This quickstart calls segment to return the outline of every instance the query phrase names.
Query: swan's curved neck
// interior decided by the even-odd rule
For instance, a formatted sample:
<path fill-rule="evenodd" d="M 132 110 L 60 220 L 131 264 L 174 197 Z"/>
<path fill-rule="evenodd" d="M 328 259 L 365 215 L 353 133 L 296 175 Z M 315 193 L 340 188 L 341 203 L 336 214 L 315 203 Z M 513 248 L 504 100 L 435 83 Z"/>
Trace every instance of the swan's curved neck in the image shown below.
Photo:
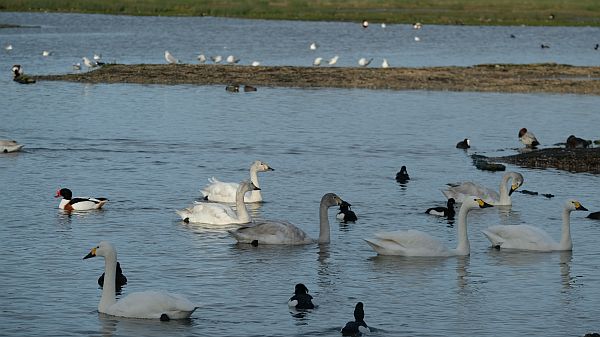
<path fill-rule="evenodd" d="M 114 254 L 109 254 L 104 257 L 105 261 L 105 274 L 103 288 L 101 298 L 98 307 L 98 312 L 106 313 L 108 308 L 116 302 L 116 287 L 115 283 L 116 277 L 117 255 L 115 251 Z"/>
<path fill-rule="evenodd" d="M 461 207 L 459 211 L 458 220 L 457 237 L 457 241 L 458 241 L 456 250 L 459 255 L 470 255 L 470 244 L 468 239 L 467 230 L 467 215 L 470 210 L 466 207 Z"/>
<path fill-rule="evenodd" d="M 511 205 L 511 197 L 509 196 L 507 187 L 508 183 L 512 178 L 513 177 L 508 174 L 504 175 L 501 183 L 499 187 L 500 197 L 499 205 Z"/>
<path fill-rule="evenodd" d="M 328 218 L 328 209 L 329 207 L 323 202 L 321 202 L 320 207 L 319 213 L 320 225 L 320 231 L 319 236 L 318 243 L 330 243 L 330 226 Z"/>
<path fill-rule="evenodd" d="M 573 245 L 572 242 L 570 230 L 570 216 L 571 210 L 567 208 L 566 207 L 563 211 L 562 218 L 563 222 L 562 227 L 561 242 L 560 240 L 559 246 L 560 250 L 572 250 Z"/>
<path fill-rule="evenodd" d="M 240 188 L 236 191 L 236 212 L 239 220 L 243 222 L 250 222 L 250 216 L 247 209 L 246 205 L 244 201 L 244 196 L 247 191 L 247 189 L 242 187 L 240 184 Z"/>
<path fill-rule="evenodd" d="M 252 182 L 256 187 L 260 188 L 257 172 L 258 172 L 258 168 L 253 165 L 250 169 L 250 178 Z M 261 196 L 261 191 L 259 190 L 253 190 L 249 192 L 254 200 L 258 199 L 262 199 Z"/>

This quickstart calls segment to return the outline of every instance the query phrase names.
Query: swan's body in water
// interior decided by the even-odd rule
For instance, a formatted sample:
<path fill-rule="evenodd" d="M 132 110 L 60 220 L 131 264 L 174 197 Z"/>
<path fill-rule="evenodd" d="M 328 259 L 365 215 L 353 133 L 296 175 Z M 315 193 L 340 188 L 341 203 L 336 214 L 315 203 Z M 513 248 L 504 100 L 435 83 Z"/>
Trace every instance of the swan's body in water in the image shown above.
<path fill-rule="evenodd" d="M 467 235 L 467 213 L 473 209 L 492 207 L 492 205 L 484 202 L 481 198 L 473 197 L 464 198 L 464 200 L 459 211 L 458 220 L 457 237 L 458 243 L 455 249 L 447 248 L 442 242 L 426 233 L 416 230 L 403 230 L 376 234 L 374 239 L 369 239 L 365 240 L 379 255 L 423 256 L 438 257 L 464 255 L 470 255 L 470 246 Z"/>
<path fill-rule="evenodd" d="M 364 307 L 362 302 L 358 302 L 355 307 L 354 312 L 354 316 L 355 320 L 353 321 L 347 322 L 345 326 L 341 330 L 342 336 L 359 336 L 363 334 L 370 333 L 370 330 L 364 320 Z"/>
<path fill-rule="evenodd" d="M 239 183 L 221 182 L 214 177 L 209 180 L 210 184 L 203 188 L 201 192 L 206 200 L 221 202 L 225 202 L 234 203 L 236 199 L 236 192 L 239 186 Z M 262 197 L 257 173 L 260 172 L 275 171 L 268 164 L 261 161 L 255 161 L 250 167 L 250 181 L 259 189 L 251 191 L 244 196 L 244 202 L 262 202 Z"/>
<path fill-rule="evenodd" d="M 240 243 L 265 244 L 276 244 L 299 245 L 316 242 L 321 243 L 330 243 L 330 226 L 328 218 L 328 209 L 333 206 L 337 206 L 341 205 L 343 201 L 340 197 L 333 193 L 327 193 L 322 198 L 320 204 L 320 232 L 318 240 L 312 239 L 303 231 L 294 225 L 286 221 L 276 220 L 267 220 L 255 221 L 253 225 L 243 227 L 228 232 Z"/>
<path fill-rule="evenodd" d="M 485 202 L 495 206 L 508 205 L 512 204 L 510 195 L 523 184 L 524 180 L 523 176 L 519 173 L 513 172 L 507 172 L 504 175 L 499 188 L 500 193 L 472 182 L 465 182 L 453 185 L 442 192 L 447 198 L 454 198 L 456 202 L 462 202 L 465 197 L 470 196 L 475 196 L 484 200 Z M 509 180 L 513 180 L 509 191 L 507 189 L 507 185 Z"/>
<path fill-rule="evenodd" d="M 176 213 L 180 215 L 183 221 L 187 222 L 211 224 L 240 224 L 247 223 L 252 221 L 244 202 L 244 195 L 249 191 L 260 190 L 250 181 L 243 181 L 238 186 L 236 193 L 236 210 L 234 210 L 228 205 L 216 203 L 202 202 L 198 202 L 191 207 L 176 211 Z"/>
<path fill-rule="evenodd" d="M 15 152 L 20 150 L 22 149 L 24 145 L 20 144 L 13 140 L 9 140 L 3 139 L 1 140 L 0 141 L 0 152 L 5 153 Z"/>
<path fill-rule="evenodd" d="M 527 225 L 499 225 L 489 227 L 482 231 L 490 241 L 493 247 L 504 249 L 529 250 L 536 251 L 570 251 L 573 247 L 570 230 L 570 213 L 575 210 L 580 211 L 588 211 L 577 200 L 568 200 L 565 204 L 562 215 L 562 233 L 560 242 L 556 242 L 548 233 L 539 228 Z"/>
<path fill-rule="evenodd" d="M 91 250 L 89 254 L 84 257 L 84 259 L 100 256 L 104 257 L 105 261 L 105 279 L 101 297 L 98 307 L 98 312 L 114 316 L 134 318 L 157 319 L 165 320 L 174 319 L 182 319 L 189 318 L 197 307 L 191 302 L 182 296 L 182 295 L 160 291 L 145 291 L 132 293 L 118 301 L 116 300 L 115 285 L 117 258 L 117 253 L 115 248 L 107 241 L 102 241 L 99 245 Z"/>

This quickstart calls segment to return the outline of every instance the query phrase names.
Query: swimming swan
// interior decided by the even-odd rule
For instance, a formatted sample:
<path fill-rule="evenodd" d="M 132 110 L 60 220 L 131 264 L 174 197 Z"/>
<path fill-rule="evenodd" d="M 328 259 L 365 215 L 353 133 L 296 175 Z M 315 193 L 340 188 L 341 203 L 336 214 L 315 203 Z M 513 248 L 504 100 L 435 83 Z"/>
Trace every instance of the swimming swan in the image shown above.
<path fill-rule="evenodd" d="M 344 202 L 340 197 L 333 193 L 327 193 L 322 198 L 320 204 L 320 232 L 318 240 L 312 239 L 303 231 L 294 225 L 286 221 L 276 220 L 267 220 L 255 221 L 254 225 L 242 227 L 228 232 L 240 243 L 265 244 L 277 244 L 298 245 L 307 244 L 315 242 L 322 243 L 330 243 L 330 226 L 328 218 L 328 209 L 333 206 L 339 206 Z"/>
<path fill-rule="evenodd" d="M 493 247 L 505 249 L 527 250 L 538 251 L 570 251 L 573 247 L 570 230 L 570 213 L 575 210 L 582 211 L 588 210 L 575 200 L 568 200 L 565 204 L 562 216 L 563 223 L 562 226 L 562 233 L 560 242 L 555 241 L 543 230 L 539 228 L 527 225 L 498 225 L 489 227 L 482 231 L 492 244 Z"/>
<path fill-rule="evenodd" d="M 221 202 L 227 202 L 234 203 L 236 198 L 236 191 L 239 185 L 238 183 L 221 182 L 214 177 L 209 180 L 210 184 L 203 188 L 201 192 L 206 200 Z M 259 172 L 274 171 L 268 164 L 261 161 L 255 161 L 250 167 L 250 179 L 257 188 L 260 188 L 257 173 Z M 244 196 L 244 202 L 262 202 L 262 197 L 260 189 L 257 189 Z"/>
<path fill-rule="evenodd" d="M 512 172 L 506 172 L 504 175 L 499 188 L 499 194 L 495 191 L 472 182 L 464 182 L 454 186 L 452 186 L 441 192 L 448 198 L 454 198 L 456 202 L 462 202 L 466 196 L 475 196 L 481 198 L 486 202 L 495 206 L 504 205 L 511 205 L 512 203 L 510 195 L 522 185 L 524 181 L 523 177 L 520 173 Z M 510 178 L 512 181 L 510 191 L 508 191 L 506 186 Z"/>
<path fill-rule="evenodd" d="M 107 241 L 103 241 L 96 247 L 91 249 L 84 259 L 100 256 L 104 257 L 105 261 L 105 280 L 100 301 L 98 305 L 98 312 L 114 316 L 134 318 L 157 319 L 165 320 L 174 319 L 182 319 L 189 318 L 196 309 L 198 307 L 181 295 L 162 291 L 145 291 L 132 293 L 125 297 L 117 301 L 115 295 L 115 282 L 117 259 L 117 253 L 113 245 Z"/>
<path fill-rule="evenodd" d="M 236 192 L 236 210 L 234 210 L 228 205 L 216 203 L 198 202 L 191 207 L 175 211 L 186 222 L 213 224 L 239 224 L 251 222 L 252 220 L 249 214 L 243 199 L 246 192 L 260 189 L 251 182 L 249 181 L 244 181 L 240 183 Z"/>
<path fill-rule="evenodd" d="M 421 256 L 438 257 L 465 255 L 470 255 L 470 247 L 467 234 L 467 213 L 473 209 L 491 207 L 493 206 L 476 197 L 469 197 L 464 199 L 459 211 L 458 220 L 457 236 L 458 242 L 456 249 L 447 248 L 442 242 L 426 233 L 416 230 L 402 230 L 391 232 L 380 233 L 376 234 L 374 239 L 364 239 L 379 255 Z"/>
<path fill-rule="evenodd" d="M 13 140 L 4 139 L 0 139 L 0 152 L 3 153 L 7 153 L 20 151 L 23 147 L 24 145 L 20 144 Z"/>

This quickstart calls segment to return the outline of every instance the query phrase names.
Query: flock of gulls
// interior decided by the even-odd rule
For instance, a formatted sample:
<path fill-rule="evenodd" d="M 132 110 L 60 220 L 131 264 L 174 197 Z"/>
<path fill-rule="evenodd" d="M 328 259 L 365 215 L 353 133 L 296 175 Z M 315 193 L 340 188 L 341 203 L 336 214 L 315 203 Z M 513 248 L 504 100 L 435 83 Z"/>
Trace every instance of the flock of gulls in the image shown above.
<path fill-rule="evenodd" d="M 312 238 L 298 226 L 285 220 L 253 219 L 245 204 L 263 202 L 263 197 L 258 178 L 259 173 L 275 171 L 272 167 L 263 161 L 257 160 L 250 165 L 250 179 L 239 182 L 223 182 L 212 176 L 201 190 L 202 200 L 176 211 L 181 220 L 187 223 L 197 223 L 213 225 L 227 225 L 228 232 L 237 243 L 254 245 L 287 245 L 326 244 L 330 242 L 330 228 L 328 210 L 332 207 L 340 207 L 335 217 L 344 222 L 355 222 L 359 219 L 351 209 L 351 205 L 334 193 L 327 193 L 322 196 L 319 207 L 319 237 Z M 450 219 L 458 218 L 456 248 L 447 247 L 442 240 L 418 230 L 410 229 L 376 233 L 365 241 L 377 254 L 416 257 L 441 257 L 470 255 L 470 246 L 467 232 L 467 218 L 470 211 L 493 207 L 512 207 L 511 195 L 524 184 L 524 176 L 517 172 L 505 172 L 497 190 L 469 181 L 449 185 L 441 192 L 447 199 L 446 206 L 430 207 L 425 213 Z M 87 254 L 84 259 L 100 256 L 105 259 L 105 270 L 98 282 L 102 287 L 102 293 L 98 308 L 99 312 L 115 316 L 166 320 L 189 318 L 198 307 L 182 295 L 155 290 L 132 293 L 117 301 L 116 294 L 127 281 L 118 261 L 116 249 L 110 242 L 102 241 Z M 558 242 L 539 227 L 527 225 L 493 225 L 481 231 L 493 248 L 544 252 L 573 250 L 570 228 L 570 216 L 572 211 L 588 211 L 578 200 L 566 200 L 562 212 L 562 234 Z M 61 199 L 58 207 L 66 212 L 100 210 L 110 201 L 106 198 L 74 197 L 72 191 L 67 188 L 60 188 L 54 196 Z M 356 335 L 370 331 L 364 320 L 363 302 L 358 302 L 355 307 L 354 320 L 347 323 L 341 331 L 345 335 Z M 306 286 L 300 283 L 295 286 L 294 294 L 288 301 L 289 306 L 300 310 L 316 308 Z M 523 127 L 518 134 L 519 139 L 528 149 L 541 145 L 535 135 Z M 23 146 L 12 140 L 0 140 L 0 151 L 11 152 L 20 150 Z M 566 146 L 579 147 L 588 147 L 587 141 L 570 135 Z M 396 175 L 398 183 L 405 184 L 411 180 L 405 165 Z M 465 139 L 457 144 L 457 148 L 470 148 L 470 139 Z M 592 219 L 600 219 L 600 211 L 587 215 Z M 454 208 L 460 203 L 457 216 Z"/>

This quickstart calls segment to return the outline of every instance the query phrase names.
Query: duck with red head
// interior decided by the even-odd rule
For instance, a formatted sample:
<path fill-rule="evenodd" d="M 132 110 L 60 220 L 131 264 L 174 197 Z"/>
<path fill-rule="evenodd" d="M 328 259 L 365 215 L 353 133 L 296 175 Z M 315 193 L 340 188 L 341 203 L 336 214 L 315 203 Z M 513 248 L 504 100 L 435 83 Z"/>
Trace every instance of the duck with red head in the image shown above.
<path fill-rule="evenodd" d="M 101 209 L 109 200 L 106 198 L 77 197 L 75 198 L 72 197 L 72 191 L 67 188 L 61 188 L 56 193 L 55 198 L 62 197 L 62 200 L 60 201 L 59 208 L 68 211 L 83 211 L 97 209 Z"/>
<path fill-rule="evenodd" d="M 521 128 L 518 135 L 520 140 L 526 147 L 530 148 L 534 148 L 540 145 L 536 137 L 533 133 L 529 131 L 525 128 Z"/>

